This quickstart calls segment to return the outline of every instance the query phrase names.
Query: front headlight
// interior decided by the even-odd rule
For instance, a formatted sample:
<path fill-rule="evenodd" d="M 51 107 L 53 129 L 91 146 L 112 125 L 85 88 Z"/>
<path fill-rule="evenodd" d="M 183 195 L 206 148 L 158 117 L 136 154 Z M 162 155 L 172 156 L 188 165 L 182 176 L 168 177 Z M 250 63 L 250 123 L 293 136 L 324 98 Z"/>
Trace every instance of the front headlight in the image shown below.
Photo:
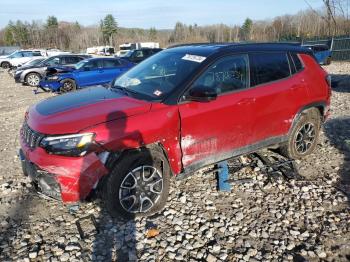
<path fill-rule="evenodd" d="M 40 146 L 44 148 L 48 153 L 60 155 L 71 156 L 83 156 L 88 152 L 91 147 L 95 135 L 92 133 L 87 133 L 83 134 L 69 135 L 59 136 L 55 136 L 43 138 L 40 144 Z"/>
<path fill-rule="evenodd" d="M 60 79 L 59 78 L 59 76 L 55 75 L 53 76 L 51 76 L 47 77 L 47 80 L 51 80 L 52 81 Z"/>

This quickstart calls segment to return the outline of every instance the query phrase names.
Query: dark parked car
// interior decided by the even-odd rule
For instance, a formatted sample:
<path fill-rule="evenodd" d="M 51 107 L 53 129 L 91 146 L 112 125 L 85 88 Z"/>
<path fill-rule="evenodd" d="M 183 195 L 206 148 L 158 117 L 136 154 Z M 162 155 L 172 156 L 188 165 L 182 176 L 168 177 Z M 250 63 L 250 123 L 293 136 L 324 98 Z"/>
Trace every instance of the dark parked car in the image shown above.
<path fill-rule="evenodd" d="M 330 80 L 327 74 L 318 64 L 310 50 L 296 46 L 284 44 L 203 44 L 199 45 L 188 45 L 166 49 L 132 68 L 115 80 L 110 88 L 99 87 L 89 88 L 45 100 L 29 108 L 20 135 L 21 148 L 20 152 L 24 174 L 29 175 L 43 193 L 66 202 L 75 202 L 85 199 L 95 187 L 102 190 L 105 204 L 112 215 L 122 215 L 128 217 L 153 214 L 163 208 L 167 200 L 171 176 L 182 178 L 201 168 L 227 159 L 259 150 L 266 147 L 279 148 L 284 155 L 294 159 L 302 158 L 312 153 L 316 147 L 321 126 L 330 113 Z"/>
<path fill-rule="evenodd" d="M 145 48 L 141 49 L 137 49 L 128 51 L 127 53 L 120 57 L 134 63 L 138 63 L 155 54 L 163 50 L 164 49 L 158 48 Z"/>
<path fill-rule="evenodd" d="M 332 52 L 328 46 L 329 45 L 318 44 L 314 44 L 316 45 L 304 45 L 302 46 L 311 49 L 319 64 L 324 65 L 328 65 L 331 63 L 332 57 Z"/>
<path fill-rule="evenodd" d="M 91 58 L 82 61 L 75 65 L 76 66 L 71 68 L 65 67 L 57 67 L 49 68 L 46 77 L 40 81 L 39 86 L 44 89 L 48 89 L 54 92 L 58 92 L 62 93 L 76 90 L 78 88 L 83 88 L 88 86 L 108 84 L 109 83 L 118 76 L 134 66 L 134 64 L 125 60 L 116 58 Z"/>
<path fill-rule="evenodd" d="M 25 65 L 17 68 L 14 74 L 14 78 L 17 83 L 27 84 L 31 86 L 38 86 L 41 79 L 45 76 L 47 68 L 53 66 L 60 66 L 58 65 L 67 66 L 73 66 L 77 63 L 87 58 L 92 57 L 87 55 L 71 55 L 65 54 L 67 55 L 59 55 L 50 57 L 44 60 L 37 64 L 31 65 Z"/>

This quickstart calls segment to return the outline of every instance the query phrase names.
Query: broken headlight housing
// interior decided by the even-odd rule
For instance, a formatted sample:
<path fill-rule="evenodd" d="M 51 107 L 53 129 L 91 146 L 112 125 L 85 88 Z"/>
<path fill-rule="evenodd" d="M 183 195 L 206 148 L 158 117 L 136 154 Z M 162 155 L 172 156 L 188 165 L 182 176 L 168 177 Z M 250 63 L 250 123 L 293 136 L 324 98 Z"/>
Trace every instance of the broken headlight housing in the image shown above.
<path fill-rule="evenodd" d="M 45 149 L 48 153 L 52 154 L 70 156 L 82 156 L 86 154 L 90 150 L 94 140 L 95 134 L 91 133 L 84 133 L 82 134 L 68 135 L 47 137 L 43 138 L 41 142 L 40 141 L 40 146 Z"/>
<path fill-rule="evenodd" d="M 57 75 L 52 75 L 54 76 L 49 76 L 48 75 L 47 80 L 52 81 L 58 80 L 59 78 L 59 76 Z"/>

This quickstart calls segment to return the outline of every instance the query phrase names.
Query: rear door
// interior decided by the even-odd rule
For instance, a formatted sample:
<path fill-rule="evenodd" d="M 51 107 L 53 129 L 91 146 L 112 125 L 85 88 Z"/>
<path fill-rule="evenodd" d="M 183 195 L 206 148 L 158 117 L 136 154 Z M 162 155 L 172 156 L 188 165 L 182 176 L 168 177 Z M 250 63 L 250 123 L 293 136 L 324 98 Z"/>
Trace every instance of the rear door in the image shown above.
<path fill-rule="evenodd" d="M 102 78 L 103 83 L 108 83 L 110 82 L 127 69 L 123 68 L 121 62 L 117 59 L 104 59 L 104 69 L 103 80 Z"/>
<path fill-rule="evenodd" d="M 290 61 L 287 52 L 265 52 L 263 53 L 256 53 L 250 54 L 251 70 L 251 84 L 255 99 L 255 107 L 253 127 L 253 142 L 260 142 L 267 139 L 280 138 L 287 133 L 294 116 L 297 108 L 299 108 L 301 103 L 308 95 L 302 78 L 292 76 Z"/>
<path fill-rule="evenodd" d="M 244 54 L 232 55 L 221 58 L 215 62 L 195 81 L 190 89 L 198 87 L 209 88 L 216 88 L 218 95 L 216 100 L 208 102 L 204 102 L 184 101 L 179 104 L 179 110 L 181 117 L 181 146 L 183 154 L 183 165 L 185 168 L 203 162 L 207 164 L 210 162 L 214 162 L 231 156 L 234 150 L 244 146 L 250 143 L 252 120 L 251 116 L 254 106 L 254 99 L 249 88 L 249 62 L 248 55 Z"/>

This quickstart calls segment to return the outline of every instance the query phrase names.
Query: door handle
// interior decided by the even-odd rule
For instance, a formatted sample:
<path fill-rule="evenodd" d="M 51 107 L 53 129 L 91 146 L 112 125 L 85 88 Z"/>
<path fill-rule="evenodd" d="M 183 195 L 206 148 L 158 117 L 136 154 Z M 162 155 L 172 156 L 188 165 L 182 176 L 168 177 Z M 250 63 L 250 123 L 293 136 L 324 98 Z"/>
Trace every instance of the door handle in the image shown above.
<path fill-rule="evenodd" d="M 255 97 L 253 98 L 244 98 L 240 100 L 237 104 L 240 105 L 249 105 L 255 103 L 256 99 Z"/>

